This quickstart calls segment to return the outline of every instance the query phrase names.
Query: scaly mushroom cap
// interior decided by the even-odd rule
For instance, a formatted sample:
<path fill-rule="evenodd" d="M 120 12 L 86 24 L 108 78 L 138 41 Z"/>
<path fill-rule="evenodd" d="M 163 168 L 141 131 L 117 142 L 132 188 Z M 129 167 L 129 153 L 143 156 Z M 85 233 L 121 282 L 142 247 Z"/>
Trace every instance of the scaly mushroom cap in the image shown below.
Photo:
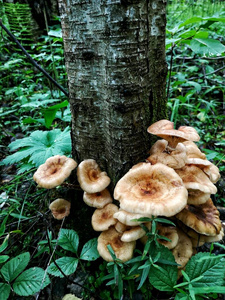
<path fill-rule="evenodd" d="M 74 160 L 65 156 L 56 155 L 47 159 L 45 163 L 39 166 L 39 167 L 33 176 L 34 181 L 38 184 L 38 186 L 48 189 L 51 189 L 62 184 L 65 180 L 65 179 L 69 177 L 73 169 L 76 168 L 77 164 Z"/>
<path fill-rule="evenodd" d="M 187 140 L 192 141 L 197 141 L 201 140 L 196 130 L 192 127 L 186 126 L 182 126 L 178 128 L 178 130 L 174 129 L 174 123 L 170 121 L 166 120 L 161 120 L 157 122 L 148 127 L 147 131 L 152 134 L 156 135 L 168 141 L 168 146 L 172 148 L 173 149 L 175 149 L 177 144 L 181 142 L 183 142 Z"/>
<path fill-rule="evenodd" d="M 172 168 L 170 168 L 160 163 L 153 165 L 149 163 L 140 163 L 129 170 L 118 182 L 114 191 L 114 198 L 120 201 L 120 207 L 124 210 L 133 213 L 143 214 L 148 214 L 156 216 L 160 215 L 163 216 L 172 216 L 183 209 L 187 202 L 187 198 L 188 194 L 186 188 L 185 188 L 181 179 Z"/>
<path fill-rule="evenodd" d="M 191 257 L 193 253 L 193 246 L 190 238 L 181 230 L 177 228 L 178 237 L 179 237 L 177 245 L 172 250 L 172 252 L 174 256 L 176 262 L 179 266 L 178 265 L 178 269 L 184 268 L 187 263 Z"/>
<path fill-rule="evenodd" d="M 90 193 L 84 192 L 83 197 L 84 202 L 89 206 L 97 208 L 102 208 L 106 205 L 113 202 L 112 198 L 108 190 L 106 189 L 103 190 L 103 191 L 95 193 Z"/>
<path fill-rule="evenodd" d="M 55 219 L 60 220 L 64 218 L 64 217 L 69 215 L 70 211 L 71 203 L 65 199 L 59 198 L 55 200 L 49 205 L 49 209 L 51 210 L 52 214 Z"/>
<path fill-rule="evenodd" d="M 116 224 L 117 220 L 113 217 L 114 213 L 115 213 L 118 211 L 118 207 L 115 205 L 110 203 L 108 204 L 102 208 L 98 209 L 95 210 L 92 216 L 92 226 L 95 231 L 103 231 L 108 230 L 109 227 L 115 224 Z"/>
<path fill-rule="evenodd" d="M 219 212 L 215 206 L 214 205 L 211 199 L 209 199 L 206 203 L 199 205 L 193 206 L 195 205 L 187 205 L 181 212 L 176 215 L 176 218 L 180 220 L 182 222 L 187 226 L 191 228 L 197 232 L 201 234 L 212 236 L 218 235 L 220 231 L 222 226 L 221 223 L 219 216 Z"/>
<path fill-rule="evenodd" d="M 147 159 L 151 164 L 155 164 L 158 162 L 162 163 L 165 165 L 174 169 L 178 169 L 184 167 L 187 161 L 186 148 L 182 143 L 178 143 L 175 149 L 170 151 L 167 148 L 168 142 L 165 140 L 159 140 L 154 144 L 150 150 L 150 154 L 151 154 Z"/>
<path fill-rule="evenodd" d="M 197 205 L 202 204 L 206 202 L 210 199 L 211 194 L 210 193 L 206 193 L 202 192 L 203 191 L 189 189 L 188 192 L 188 197 L 187 204 Z"/>
<path fill-rule="evenodd" d="M 193 165 L 187 165 L 181 169 L 177 170 L 176 171 L 178 175 L 182 178 L 184 184 L 187 189 L 195 190 L 199 190 L 205 193 L 215 194 L 217 192 L 217 188 L 216 187 L 209 179 L 201 169 Z"/>
<path fill-rule="evenodd" d="M 143 217 L 147 217 L 151 218 L 151 215 L 149 214 L 136 214 L 128 212 L 124 210 L 119 209 L 119 211 L 114 214 L 114 218 L 115 218 L 121 222 L 122 223 L 127 225 L 128 226 L 136 226 L 140 224 L 146 222 L 144 221 L 141 222 L 137 221 L 133 221 L 134 219 L 138 219 Z"/>
<path fill-rule="evenodd" d="M 98 242 L 97 249 L 101 257 L 106 261 L 113 261 L 113 260 L 107 248 L 107 245 L 111 245 L 111 246 L 115 253 L 116 257 L 124 262 L 127 261 L 132 258 L 136 243 L 135 241 L 129 242 L 125 242 L 121 241 L 121 234 L 116 231 L 114 227 L 110 227 L 108 230 L 101 233 L 98 239 Z"/>
<path fill-rule="evenodd" d="M 101 172 L 101 171 L 98 165 L 95 160 L 91 159 L 86 159 L 80 163 L 77 169 L 77 178 L 81 188 L 86 192 L 89 193 L 95 193 L 100 192 L 106 188 L 109 184 L 111 179 L 107 176 L 106 172 Z"/>
<path fill-rule="evenodd" d="M 198 158 L 206 160 L 206 155 L 202 152 L 201 151 L 195 143 L 191 141 L 184 141 L 183 144 L 185 145 L 187 152 L 187 157 L 190 158 Z"/>
<path fill-rule="evenodd" d="M 143 237 L 146 233 L 146 231 L 139 226 L 129 227 L 126 231 L 124 231 L 121 237 L 121 241 L 126 242 L 136 241 L 137 240 Z M 151 223 L 149 222 L 144 224 L 149 230 L 151 227 Z"/>

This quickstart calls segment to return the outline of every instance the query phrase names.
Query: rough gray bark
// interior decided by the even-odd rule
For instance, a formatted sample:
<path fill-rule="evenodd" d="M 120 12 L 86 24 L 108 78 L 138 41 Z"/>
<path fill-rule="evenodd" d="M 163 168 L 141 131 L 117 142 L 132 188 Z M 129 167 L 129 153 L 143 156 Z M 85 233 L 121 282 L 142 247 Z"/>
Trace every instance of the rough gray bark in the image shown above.
<path fill-rule="evenodd" d="M 165 10 L 166 2 L 162 0 L 147 1 L 105 0 L 59 0 L 59 8 L 61 16 L 65 53 L 65 57 L 69 83 L 70 100 L 72 115 L 72 132 L 73 156 L 78 162 L 88 158 L 94 158 L 98 163 L 109 175 L 114 183 L 133 165 L 147 157 L 150 144 L 150 136 L 147 132 L 147 127 L 155 121 L 166 117 L 166 106 L 165 85 L 167 69 L 165 59 L 165 27 L 166 23 Z"/>

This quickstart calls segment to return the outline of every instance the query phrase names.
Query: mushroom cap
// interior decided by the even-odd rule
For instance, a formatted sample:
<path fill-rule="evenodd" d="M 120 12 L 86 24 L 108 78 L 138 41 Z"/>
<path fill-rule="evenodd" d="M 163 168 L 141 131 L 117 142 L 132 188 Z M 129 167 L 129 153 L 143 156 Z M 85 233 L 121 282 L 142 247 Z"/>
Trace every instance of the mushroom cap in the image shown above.
<path fill-rule="evenodd" d="M 146 233 L 146 231 L 139 226 L 136 226 L 128 228 L 128 230 L 124 231 L 121 237 L 121 241 L 126 242 L 136 241 L 137 240 L 143 237 Z M 143 224 L 146 226 L 150 229 L 151 228 L 151 224 L 150 222 Z"/>
<path fill-rule="evenodd" d="M 206 155 L 202 152 L 201 151 L 195 143 L 191 141 L 184 141 L 183 144 L 185 145 L 187 152 L 187 157 L 190 158 L 198 158 L 206 160 Z"/>
<path fill-rule="evenodd" d="M 192 241 L 193 246 L 195 247 L 199 247 L 206 243 L 217 242 L 223 239 L 224 235 L 224 231 L 222 227 L 221 228 L 220 232 L 217 235 L 213 236 L 208 236 L 198 233 L 194 230 L 187 226 L 183 224 L 182 225 L 180 224 L 183 231 L 189 236 Z"/>
<path fill-rule="evenodd" d="M 168 142 L 164 140 L 159 140 L 154 144 L 150 150 L 150 154 L 151 154 L 147 159 L 151 164 L 155 164 L 158 162 L 162 163 L 174 169 L 178 169 L 184 167 L 187 161 L 186 148 L 182 143 L 178 143 L 175 149 L 169 152 L 167 148 Z"/>
<path fill-rule="evenodd" d="M 192 141 L 197 141 L 201 140 L 197 132 L 193 127 L 187 126 L 181 126 L 177 129 L 179 130 L 174 129 L 174 123 L 170 121 L 166 120 L 161 120 L 157 122 L 148 127 L 147 131 L 152 134 L 156 135 L 168 141 L 170 146 L 174 148 L 179 142 L 183 142 L 187 140 Z"/>
<path fill-rule="evenodd" d="M 107 245 L 111 245 L 111 246 L 115 253 L 116 257 L 124 262 L 127 261 L 132 258 L 136 243 L 136 241 L 129 242 L 125 242 L 121 241 L 121 234 L 116 231 L 114 227 L 110 227 L 107 231 L 102 232 L 98 238 L 98 242 L 97 249 L 101 257 L 106 261 L 113 261 L 113 259 L 110 254 L 107 248 Z"/>
<path fill-rule="evenodd" d="M 108 204 L 102 208 L 96 209 L 93 214 L 92 217 L 92 226 L 95 231 L 103 231 L 108 230 L 109 227 L 115 224 L 116 224 L 117 220 L 113 217 L 114 213 L 115 213 L 118 211 L 118 207 L 115 205 L 110 203 Z"/>
<path fill-rule="evenodd" d="M 64 217 L 69 215 L 70 211 L 71 203 L 65 199 L 59 198 L 55 200 L 49 205 L 49 209 L 51 210 L 52 214 L 55 219 L 60 220 L 64 218 Z"/>
<path fill-rule="evenodd" d="M 184 268 L 187 263 L 191 257 L 193 253 L 193 248 L 191 240 L 183 231 L 177 228 L 178 237 L 179 237 L 177 245 L 172 250 L 176 263 L 181 266 L 178 266 L 178 269 Z"/>
<path fill-rule="evenodd" d="M 205 168 L 203 167 L 208 166 L 212 163 L 208 161 L 209 160 L 198 158 L 187 158 L 187 160 L 186 164 L 190 164 L 195 165 L 200 168 Z"/>
<path fill-rule="evenodd" d="M 203 167 L 203 170 L 204 172 L 209 178 L 212 183 L 215 183 L 219 180 L 221 176 L 219 170 L 219 168 L 215 165 L 212 163 L 209 164 L 211 165 Z"/>
<path fill-rule="evenodd" d="M 186 188 L 185 188 L 181 179 L 172 168 L 170 168 L 160 163 L 153 165 L 149 163 L 140 163 L 129 170 L 118 182 L 114 190 L 114 198 L 120 201 L 120 206 L 122 209 L 132 213 L 144 214 L 148 214 L 156 216 L 160 215 L 163 216 L 172 216 L 183 209 L 187 202 L 187 198 L 188 194 Z"/>
<path fill-rule="evenodd" d="M 81 188 L 86 192 L 89 193 L 95 193 L 100 192 L 106 188 L 110 183 L 110 178 L 108 177 L 106 172 L 102 172 L 99 167 L 95 160 L 91 159 L 86 159 L 79 164 L 77 170 L 77 178 Z"/>
<path fill-rule="evenodd" d="M 84 202 L 89 206 L 97 208 L 102 208 L 106 205 L 113 202 L 113 200 L 108 190 L 106 189 L 103 190 L 103 191 L 95 193 L 90 193 L 84 192 L 83 197 Z"/>
<path fill-rule="evenodd" d="M 176 170 L 177 174 L 182 178 L 184 184 L 187 189 L 195 190 L 199 190 L 205 193 L 215 194 L 217 192 L 217 188 L 216 187 L 209 179 L 201 169 L 193 165 L 186 165 L 186 166 L 180 169 Z"/>
<path fill-rule="evenodd" d="M 211 194 L 209 193 L 205 193 L 199 190 L 195 190 L 189 189 L 188 192 L 188 197 L 187 204 L 197 205 L 202 204 L 206 202 L 210 199 Z"/>
<path fill-rule="evenodd" d="M 73 169 L 76 168 L 77 164 L 72 158 L 69 158 L 65 156 L 55 155 L 55 156 L 48 158 L 44 164 L 40 165 L 36 172 L 34 173 L 33 178 L 36 183 L 41 187 L 48 189 L 51 189 L 62 184 L 65 180 L 65 179 L 69 177 Z"/>
<path fill-rule="evenodd" d="M 121 222 L 122 223 L 127 225 L 128 226 L 136 226 L 140 224 L 146 222 L 144 221 L 133 221 L 134 219 L 138 219 L 143 217 L 147 217 L 151 218 L 151 215 L 149 214 L 139 214 L 131 213 L 121 209 L 119 209 L 119 211 L 114 214 L 114 218 L 115 218 Z"/>
<path fill-rule="evenodd" d="M 191 228 L 197 232 L 206 235 L 213 236 L 218 235 L 220 231 L 222 226 L 221 223 L 219 216 L 219 212 L 215 206 L 214 205 L 211 199 L 209 199 L 206 203 L 199 205 L 187 205 L 181 212 L 176 215 L 176 218 L 180 220 L 182 222 L 187 226 Z"/>
<path fill-rule="evenodd" d="M 124 224 L 119 221 L 117 221 L 117 222 L 114 226 L 117 232 L 122 233 L 126 231 L 128 229 L 126 228 L 130 228 L 128 226 Z"/>

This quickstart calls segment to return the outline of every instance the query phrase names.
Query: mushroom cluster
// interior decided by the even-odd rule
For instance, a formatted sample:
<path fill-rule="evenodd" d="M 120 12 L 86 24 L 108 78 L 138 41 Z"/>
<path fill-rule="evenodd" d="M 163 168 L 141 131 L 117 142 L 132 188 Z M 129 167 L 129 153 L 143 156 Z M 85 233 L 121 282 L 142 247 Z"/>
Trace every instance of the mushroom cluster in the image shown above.
<path fill-rule="evenodd" d="M 157 216 L 172 219 L 176 227 L 161 224 L 157 225 L 158 234 L 167 238 L 157 240 L 171 250 L 180 270 L 184 268 L 190 258 L 195 252 L 194 248 L 201 246 L 205 243 L 221 240 L 224 235 L 218 211 L 210 197 L 218 191 L 215 184 L 220 178 L 219 169 L 212 164 L 195 144 L 200 138 L 194 127 L 184 126 L 174 129 L 173 122 L 162 120 L 155 123 L 148 128 L 148 132 L 163 138 L 155 143 L 150 150 L 150 155 L 145 162 L 141 162 L 133 166 L 117 183 L 114 190 L 114 199 L 119 201 L 119 206 L 115 205 L 107 189 L 103 190 L 110 181 L 104 178 L 105 185 L 99 190 L 87 187 L 85 182 L 89 181 L 90 185 L 96 186 L 97 179 L 101 173 L 107 176 L 104 171 L 102 173 L 94 160 L 87 160 L 78 165 L 78 180 L 84 191 L 84 202 L 96 208 L 92 218 L 92 225 L 95 231 L 102 231 L 98 239 L 98 252 L 107 261 L 113 261 L 106 245 L 111 245 L 117 258 L 126 261 L 132 257 L 136 242 L 139 238 L 144 244 L 147 239 L 146 234 L 137 218 Z M 93 166 L 87 171 L 81 171 L 88 162 Z M 151 222 L 143 223 L 147 228 L 151 229 Z"/>

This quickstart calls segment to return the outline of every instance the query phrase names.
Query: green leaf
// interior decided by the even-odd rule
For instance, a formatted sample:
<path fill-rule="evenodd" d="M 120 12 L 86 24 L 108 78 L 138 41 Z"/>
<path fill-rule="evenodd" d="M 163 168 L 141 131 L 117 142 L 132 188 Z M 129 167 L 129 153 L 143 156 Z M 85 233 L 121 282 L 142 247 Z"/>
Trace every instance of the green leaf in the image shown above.
<path fill-rule="evenodd" d="M 75 272 L 79 261 L 77 258 L 71 257 L 63 257 L 56 260 L 56 262 L 57 264 L 65 275 L 69 275 L 74 273 Z M 48 269 L 48 273 L 55 276 L 63 278 L 64 276 L 59 270 L 55 263 L 51 263 Z"/>
<path fill-rule="evenodd" d="M 9 233 L 5 238 L 3 242 L 0 246 L 0 253 L 3 252 L 7 247 L 8 245 Z"/>
<path fill-rule="evenodd" d="M 1 269 L 1 272 L 4 278 L 7 282 L 11 282 L 12 281 L 26 268 L 28 264 L 30 259 L 30 255 L 29 252 L 24 252 L 26 253 L 23 253 L 10 260 L 6 263 L 4 265 Z"/>
<path fill-rule="evenodd" d="M 159 264 L 158 266 L 154 265 L 153 266 L 149 275 L 149 280 L 152 285 L 157 289 L 161 291 L 172 291 L 175 289 L 173 288 L 177 281 L 177 266 L 173 266 L 166 264 Z M 161 255 L 160 257 L 166 257 L 167 260 L 172 262 L 175 263 L 175 260 L 173 255 L 167 248 L 160 245 L 158 251 L 160 251 Z"/>
<path fill-rule="evenodd" d="M 97 249 L 97 238 L 95 238 L 90 240 L 84 245 L 80 255 L 80 259 L 89 261 L 93 261 L 100 257 L 100 256 Z"/>
<path fill-rule="evenodd" d="M 9 258 L 9 256 L 7 255 L 0 255 L 0 263 L 2 263 L 6 262 Z"/>
<path fill-rule="evenodd" d="M 37 292 L 46 287 L 50 282 L 50 280 L 48 276 L 44 270 L 38 267 L 34 267 L 27 270 L 20 275 L 15 281 L 13 285 L 14 292 L 19 295 L 22 296 L 27 296 L 32 295 Z"/>
<path fill-rule="evenodd" d="M 201 252 L 192 257 L 186 266 L 185 271 L 188 275 L 191 281 L 198 277 L 202 276 L 201 280 L 195 281 L 197 282 L 192 282 L 193 287 L 212 286 L 218 285 L 219 286 L 223 286 L 225 283 L 224 279 L 225 275 L 225 261 L 222 257 L 218 257 L 209 253 L 203 253 Z"/>
<path fill-rule="evenodd" d="M 78 247 L 79 243 L 79 237 L 77 233 L 74 230 L 70 229 L 61 229 L 59 235 L 58 241 L 58 245 L 59 245 L 64 249 L 72 252 L 76 254 L 77 252 Z"/>
<path fill-rule="evenodd" d="M 10 286 L 9 284 L 4 283 L 0 283 L 0 291 L 1 299 L 7 300 L 9 296 L 11 291 Z"/>
<path fill-rule="evenodd" d="M 193 290 L 195 294 L 201 294 L 214 293 L 225 294 L 225 288 L 224 286 L 220 286 L 214 285 L 216 286 L 202 287 L 198 287 L 200 288 L 193 287 Z"/>
<path fill-rule="evenodd" d="M 71 153 L 71 143 L 70 130 L 68 126 L 63 132 L 59 129 L 55 129 L 51 131 L 35 131 L 31 133 L 29 137 L 17 140 L 9 144 L 10 151 L 17 151 L 17 152 L 5 158 L 2 162 L 4 164 L 11 164 L 20 162 L 27 159 L 30 164 L 37 167 L 45 162 L 47 158 L 58 154 L 61 155 L 66 155 Z"/>
<path fill-rule="evenodd" d="M 225 47 L 223 44 L 216 40 L 208 38 L 193 38 L 193 39 L 190 44 L 190 48 L 191 48 L 193 52 L 198 53 L 202 55 L 220 55 L 225 52 Z"/>
<path fill-rule="evenodd" d="M 5 225 L 7 221 L 8 217 L 8 214 L 3 220 L 0 227 L 0 236 L 2 236 L 5 232 L 6 225 L 5 227 Z"/>

